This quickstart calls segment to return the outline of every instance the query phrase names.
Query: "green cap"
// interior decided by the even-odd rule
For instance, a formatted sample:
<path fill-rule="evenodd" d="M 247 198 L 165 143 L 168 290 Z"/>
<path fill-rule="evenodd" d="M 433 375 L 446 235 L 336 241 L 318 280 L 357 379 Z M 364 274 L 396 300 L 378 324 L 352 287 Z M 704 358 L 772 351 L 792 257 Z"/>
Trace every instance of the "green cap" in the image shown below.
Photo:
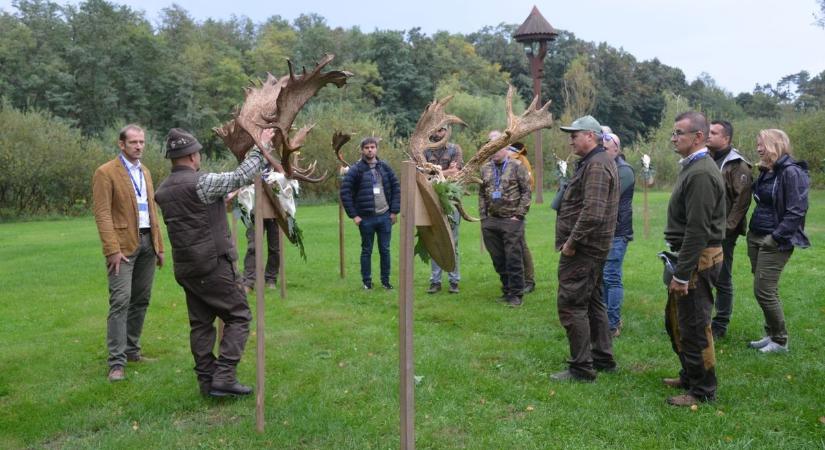
<path fill-rule="evenodd" d="M 600 134 L 602 133 L 602 128 L 598 121 L 593 117 L 589 115 L 578 118 L 572 122 L 571 126 L 566 127 L 560 127 L 561 130 L 566 132 L 587 131 L 591 131 Z"/>

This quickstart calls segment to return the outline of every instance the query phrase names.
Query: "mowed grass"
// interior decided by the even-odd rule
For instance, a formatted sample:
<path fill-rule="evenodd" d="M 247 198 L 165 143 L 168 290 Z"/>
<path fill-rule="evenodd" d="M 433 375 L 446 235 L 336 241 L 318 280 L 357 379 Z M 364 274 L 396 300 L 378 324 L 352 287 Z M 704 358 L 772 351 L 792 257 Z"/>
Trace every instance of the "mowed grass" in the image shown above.
<path fill-rule="evenodd" d="M 309 259 L 304 263 L 293 246 L 286 248 L 287 299 L 274 290 L 266 291 L 266 432 L 255 432 L 254 398 L 220 402 L 199 397 L 189 347 L 185 299 L 169 265 L 157 272 L 143 339 L 144 352 L 160 361 L 127 366 L 127 381 L 114 384 L 107 382 L 105 336 L 108 294 L 104 266 L 93 218 L 0 225 L 0 448 L 397 448 L 399 440 L 398 347 L 398 293 L 381 290 L 362 291 L 358 267 L 359 237 L 351 221 L 346 224 L 346 279 L 339 278 L 336 204 L 300 207 L 298 215 Z M 487 253 L 480 250 L 478 223 L 461 223 L 462 293 L 427 295 L 429 265 L 415 260 L 415 374 L 421 377 L 415 389 L 417 446 L 421 448 L 825 448 L 825 281 L 825 192 L 813 192 L 807 226 L 814 247 L 793 253 L 780 285 L 790 336 L 789 355 L 763 355 L 746 348 L 746 341 L 762 336 L 762 314 L 755 301 L 744 239 L 737 245 L 735 265 L 735 310 L 728 337 L 717 344 L 719 399 L 694 411 L 667 406 L 664 398 L 675 393 L 660 383 L 660 378 L 677 374 L 678 363 L 663 329 L 664 292 L 659 259 L 668 192 L 650 194 L 650 235 L 644 238 L 641 191 L 634 201 L 636 239 L 630 245 L 625 263 L 624 333 L 613 344 L 620 372 L 601 376 L 592 384 L 553 382 L 547 376 L 564 368 L 568 350 L 564 331 L 559 325 L 555 306 L 557 254 L 552 248 L 555 216 L 546 205 L 533 205 L 526 234 L 535 259 L 538 287 L 518 310 L 494 302 L 500 288 Z M 256 343 L 253 332 L 238 372 L 241 380 L 254 385 Z M 398 286 L 398 227 L 393 234 L 393 282 Z M 465 201 L 474 211 L 475 197 Z"/>

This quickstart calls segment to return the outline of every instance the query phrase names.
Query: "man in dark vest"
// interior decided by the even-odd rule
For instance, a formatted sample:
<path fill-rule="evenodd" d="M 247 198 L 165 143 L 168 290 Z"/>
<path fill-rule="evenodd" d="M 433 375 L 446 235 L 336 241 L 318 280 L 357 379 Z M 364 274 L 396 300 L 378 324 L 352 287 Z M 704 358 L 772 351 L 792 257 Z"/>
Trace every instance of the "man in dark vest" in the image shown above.
<path fill-rule="evenodd" d="M 615 161 L 620 181 L 619 198 L 619 206 L 615 232 L 604 268 L 603 278 L 604 288 L 603 299 L 606 305 L 610 331 L 613 338 L 618 337 L 621 333 L 623 322 L 621 318 L 621 309 L 624 297 L 623 280 L 623 263 L 629 242 L 633 240 L 632 213 L 632 205 L 635 183 L 635 174 L 631 165 L 626 162 L 621 151 L 619 136 L 611 132 L 605 132 L 603 141 L 606 151 Z"/>
<path fill-rule="evenodd" d="M 751 165 L 732 145 L 733 126 L 728 121 L 713 121 L 710 126 L 707 147 L 721 171 L 725 185 L 725 201 L 727 214 L 725 238 L 722 242 L 724 260 L 716 285 L 715 315 L 712 321 L 712 330 L 714 339 L 723 338 L 726 334 L 733 310 L 733 293 L 732 272 L 734 252 L 737 239 L 746 232 L 746 216 L 751 200 L 751 188 L 753 181 Z"/>
<path fill-rule="evenodd" d="M 251 314 L 241 282 L 242 278 L 235 268 L 238 253 L 230 239 L 224 195 L 252 182 L 264 167 L 264 156 L 255 147 L 234 172 L 220 173 L 203 173 L 199 171 L 201 160 L 201 144 L 187 131 L 173 127 L 166 138 L 166 157 L 172 160 L 172 173 L 158 188 L 155 198 L 162 211 L 171 243 L 175 278 L 185 291 L 190 324 L 190 344 L 195 363 L 195 369 L 202 394 L 217 397 L 249 395 L 252 389 L 239 383 L 236 377 L 236 367 L 242 356 L 249 332 Z M 225 327 L 217 358 L 213 353 L 216 336 L 214 323 L 216 316 L 223 320 Z M 264 130 L 261 142 L 269 142 L 272 137 L 272 130 Z"/>
<path fill-rule="evenodd" d="M 705 146 L 709 126 L 703 114 L 691 111 L 678 115 L 675 120 L 671 141 L 681 158 L 679 162 L 681 169 L 670 197 L 664 236 L 672 254 L 677 255 L 677 259 L 666 266 L 664 279 L 668 287 L 668 297 L 665 313 L 665 322 L 672 346 L 679 359 L 681 367 L 678 378 L 666 378 L 662 381 L 668 386 L 685 390 L 685 394 L 669 397 L 668 403 L 678 406 L 691 406 L 701 402 L 715 399 L 717 387 L 714 346 L 711 330 L 711 312 L 714 302 L 712 291 L 721 269 L 723 254 L 721 245 L 725 235 L 725 190 L 721 174 Z"/>

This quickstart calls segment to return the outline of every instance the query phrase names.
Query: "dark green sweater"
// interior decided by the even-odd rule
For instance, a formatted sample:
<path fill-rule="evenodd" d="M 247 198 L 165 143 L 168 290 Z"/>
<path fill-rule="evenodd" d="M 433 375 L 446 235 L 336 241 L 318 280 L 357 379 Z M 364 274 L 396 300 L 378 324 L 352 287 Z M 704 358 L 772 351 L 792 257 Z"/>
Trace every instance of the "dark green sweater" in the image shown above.
<path fill-rule="evenodd" d="M 696 159 L 683 168 L 678 176 L 669 202 L 667 221 L 664 233 L 665 239 L 672 248 L 679 252 L 678 262 L 674 275 L 678 279 L 688 281 L 692 272 L 696 269 L 701 252 L 708 247 L 720 245 L 725 236 L 726 214 L 724 182 L 718 167 L 708 155 Z"/>

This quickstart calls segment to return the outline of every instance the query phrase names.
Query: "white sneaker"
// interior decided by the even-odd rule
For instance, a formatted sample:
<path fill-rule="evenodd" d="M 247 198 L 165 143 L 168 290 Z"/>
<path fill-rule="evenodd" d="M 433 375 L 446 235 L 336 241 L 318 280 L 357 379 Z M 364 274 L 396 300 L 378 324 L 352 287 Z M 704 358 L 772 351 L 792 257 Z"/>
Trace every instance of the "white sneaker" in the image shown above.
<path fill-rule="evenodd" d="M 748 347 L 756 349 L 760 349 L 766 346 L 771 343 L 772 343 L 772 339 L 768 336 L 766 336 L 756 341 L 750 341 L 748 345 Z"/>
<path fill-rule="evenodd" d="M 788 352 L 788 347 L 786 343 L 786 345 L 782 345 L 772 341 L 770 343 L 763 347 L 758 350 L 762 353 L 784 353 Z"/>

